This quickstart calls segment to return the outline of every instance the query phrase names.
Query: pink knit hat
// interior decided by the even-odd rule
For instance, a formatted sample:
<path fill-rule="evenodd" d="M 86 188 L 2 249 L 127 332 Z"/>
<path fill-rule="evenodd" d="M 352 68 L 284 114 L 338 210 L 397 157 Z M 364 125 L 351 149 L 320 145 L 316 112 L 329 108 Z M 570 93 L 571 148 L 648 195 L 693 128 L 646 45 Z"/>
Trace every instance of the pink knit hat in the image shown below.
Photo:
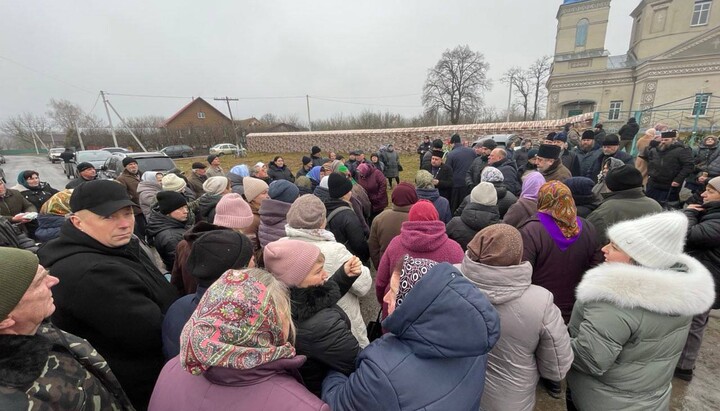
<path fill-rule="evenodd" d="M 408 215 L 408 221 L 434 221 L 439 220 L 439 215 L 433 203 L 427 200 L 418 200 L 410 209 Z"/>
<path fill-rule="evenodd" d="M 249 227 L 253 221 L 253 216 L 252 211 L 248 203 L 237 193 L 228 193 L 221 198 L 216 207 L 216 213 L 212 224 L 233 229 L 243 229 Z"/>
<path fill-rule="evenodd" d="M 270 243 L 265 246 L 263 257 L 266 268 L 280 281 L 289 286 L 299 286 L 310 272 L 312 268 L 316 263 L 320 254 L 320 249 L 316 246 L 308 242 L 297 240 L 279 240 Z"/>

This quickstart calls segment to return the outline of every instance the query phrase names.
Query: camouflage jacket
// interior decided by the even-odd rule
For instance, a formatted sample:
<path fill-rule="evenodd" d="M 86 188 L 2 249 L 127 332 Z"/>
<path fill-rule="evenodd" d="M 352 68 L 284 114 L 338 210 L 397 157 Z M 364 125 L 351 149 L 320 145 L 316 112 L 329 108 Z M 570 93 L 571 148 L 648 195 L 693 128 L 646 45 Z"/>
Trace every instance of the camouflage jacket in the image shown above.
<path fill-rule="evenodd" d="M 134 410 L 116 378 L 105 361 L 86 340 L 60 330 L 49 323 L 43 323 L 34 336 L 16 335 L 0 335 L 0 409 L 7 410 Z"/>

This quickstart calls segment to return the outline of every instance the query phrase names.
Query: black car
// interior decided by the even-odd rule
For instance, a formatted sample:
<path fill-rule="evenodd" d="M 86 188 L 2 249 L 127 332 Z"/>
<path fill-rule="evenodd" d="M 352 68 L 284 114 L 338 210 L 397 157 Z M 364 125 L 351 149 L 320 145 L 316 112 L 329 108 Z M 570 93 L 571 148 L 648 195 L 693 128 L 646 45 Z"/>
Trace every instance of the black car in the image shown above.
<path fill-rule="evenodd" d="M 147 171 L 156 171 L 165 173 L 176 168 L 175 162 L 162 152 L 135 152 L 133 153 L 115 153 L 109 157 L 101 168 L 102 178 L 110 179 L 114 179 L 120 175 L 124 169 L 122 162 L 124 158 L 130 156 L 137 161 L 140 174 Z"/>
<path fill-rule="evenodd" d="M 165 153 L 168 157 L 175 158 L 184 158 L 193 156 L 194 152 L 193 148 L 187 145 L 174 145 L 163 148 L 159 152 Z"/>

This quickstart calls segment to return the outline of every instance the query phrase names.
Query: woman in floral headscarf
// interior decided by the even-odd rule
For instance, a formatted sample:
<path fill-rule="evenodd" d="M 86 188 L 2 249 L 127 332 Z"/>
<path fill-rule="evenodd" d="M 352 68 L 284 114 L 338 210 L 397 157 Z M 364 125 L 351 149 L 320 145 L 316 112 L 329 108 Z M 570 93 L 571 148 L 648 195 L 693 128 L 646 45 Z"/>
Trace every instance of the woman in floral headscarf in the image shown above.
<path fill-rule="evenodd" d="M 567 324 L 575 301 L 574 291 L 584 272 L 602 262 L 603 258 L 594 228 L 587 220 L 577 216 L 577 211 L 571 192 L 566 185 L 558 181 L 551 181 L 542 185 L 538 193 L 537 206 L 538 210 L 535 216 L 529 219 L 519 227 L 524 243 L 523 260 L 529 261 L 533 266 L 532 283 L 545 288 L 554 294 L 555 303 L 560 309 Z"/>
<path fill-rule="evenodd" d="M 328 406 L 313 395 L 303 386 L 297 370 L 306 358 L 296 354 L 293 344 L 295 331 L 291 318 L 290 303 L 286 286 L 263 269 L 229 270 L 208 289 L 182 332 L 180 354 L 165 365 L 156 384 L 149 406 L 149 410 L 213 410 L 236 409 L 259 410 L 329 410 Z"/>
<path fill-rule="evenodd" d="M 73 191 L 72 189 L 67 189 L 58 192 L 48 199 L 42 206 L 37 218 L 38 226 L 35 232 L 35 239 L 39 242 L 46 242 L 59 236 L 60 229 L 66 219 L 66 215 L 71 214 L 71 209 L 69 204 L 69 200 Z"/>

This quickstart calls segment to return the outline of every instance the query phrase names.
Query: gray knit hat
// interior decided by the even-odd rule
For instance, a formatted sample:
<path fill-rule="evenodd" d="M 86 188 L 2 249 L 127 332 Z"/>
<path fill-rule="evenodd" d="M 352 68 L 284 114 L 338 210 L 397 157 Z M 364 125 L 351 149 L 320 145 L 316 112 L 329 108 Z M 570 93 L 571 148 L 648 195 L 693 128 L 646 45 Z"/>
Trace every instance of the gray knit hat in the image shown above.
<path fill-rule="evenodd" d="M 17 305 L 31 284 L 36 274 L 39 262 L 37 256 L 29 251 L 8 247 L 0 247 L 0 259 L 3 263 L 3 267 L 0 271 L 0 321 L 5 320 Z"/>
<path fill-rule="evenodd" d="M 489 182 L 481 182 L 476 186 L 472 189 L 470 196 L 471 203 L 475 203 L 487 206 L 493 206 L 497 205 L 497 193 L 495 188 L 493 184 Z"/>
<path fill-rule="evenodd" d="M 637 219 L 620 222 L 608 228 L 608 238 L 633 259 L 643 266 L 654 268 L 669 268 L 678 262 L 683 252 L 688 225 L 688 218 L 681 211 L 672 211 L 648 215 Z"/>
<path fill-rule="evenodd" d="M 287 214 L 287 223 L 290 227 L 300 229 L 315 229 L 320 228 L 326 218 L 326 209 L 323 203 L 317 196 L 310 194 L 306 194 L 299 197 L 291 206 Z"/>

